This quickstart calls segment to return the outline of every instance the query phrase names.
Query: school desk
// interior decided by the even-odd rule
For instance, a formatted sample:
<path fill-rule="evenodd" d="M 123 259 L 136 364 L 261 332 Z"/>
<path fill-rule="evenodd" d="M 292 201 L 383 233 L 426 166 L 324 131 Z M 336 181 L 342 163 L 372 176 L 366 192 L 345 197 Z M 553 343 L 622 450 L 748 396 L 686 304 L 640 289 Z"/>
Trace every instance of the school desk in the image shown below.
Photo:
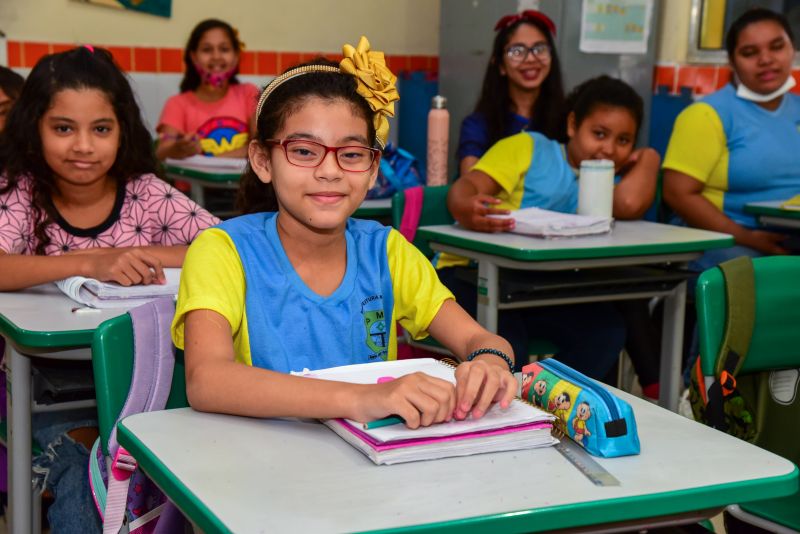
<path fill-rule="evenodd" d="M 595 532 L 600 524 L 632 530 L 649 526 L 688 523 L 716 515 L 724 506 L 737 502 L 790 495 L 798 486 L 798 470 L 790 461 L 620 391 L 616 392 L 633 406 L 641 443 L 641 455 L 596 461 L 621 482 L 620 486 L 597 487 L 553 448 L 487 454 L 379 467 L 319 422 L 248 418 L 197 412 L 189 408 L 139 414 L 124 419 L 118 426 L 118 442 L 136 458 L 140 466 L 198 527 L 208 534 L 232 532 L 428 532 L 462 534 L 473 532 L 525 532 L 586 527 Z"/>
<path fill-rule="evenodd" d="M 674 411 L 677 407 L 681 384 L 681 367 L 683 347 L 683 326 L 685 311 L 686 281 L 677 281 L 670 287 L 649 287 L 645 284 L 617 287 L 611 292 L 598 294 L 596 286 L 589 293 L 579 287 L 557 296 L 501 303 L 499 296 L 499 268 L 536 271 L 565 271 L 606 269 L 614 277 L 614 267 L 670 264 L 682 265 L 700 256 L 705 250 L 733 246 L 733 238 L 726 234 L 643 221 L 617 221 L 611 233 L 599 235 L 562 239 L 544 239 L 509 233 L 483 233 L 466 230 L 456 225 L 425 226 L 418 229 L 417 238 L 428 239 L 432 249 L 469 258 L 478 261 L 478 322 L 492 332 L 497 332 L 498 309 L 643 298 L 655 296 L 665 296 L 660 372 L 660 404 Z"/>
<path fill-rule="evenodd" d="M 42 406 L 36 403 L 32 396 L 31 361 L 37 358 L 69 360 L 91 360 L 90 348 L 94 329 L 102 322 L 123 312 L 119 309 L 93 311 L 86 313 L 73 313 L 71 309 L 80 306 L 67 297 L 52 283 L 16 292 L 0 292 L 0 335 L 6 339 L 5 359 L 6 365 L 8 421 L 9 508 L 6 518 L 11 533 L 40 532 L 40 511 L 33 506 L 40 500 L 33 499 L 31 483 L 31 416 L 34 411 L 77 408 L 95 405 L 93 401 L 62 402 L 56 405 Z"/>
<path fill-rule="evenodd" d="M 238 189 L 241 173 L 233 171 L 229 169 L 216 169 L 202 170 L 164 163 L 164 169 L 167 177 L 173 180 L 181 180 L 189 183 L 191 187 L 189 197 L 202 207 L 206 207 L 205 200 L 205 188 L 228 189 Z M 222 217 L 235 215 L 235 212 L 229 210 L 227 211 L 215 211 L 214 214 Z"/>
<path fill-rule="evenodd" d="M 383 199 L 365 199 L 353 215 L 356 218 L 380 219 L 389 218 L 391 215 L 391 198 L 387 198 Z"/>
<path fill-rule="evenodd" d="M 769 226 L 800 229 L 800 210 L 785 209 L 780 206 L 785 201 L 766 201 L 762 202 L 754 202 L 745 204 L 744 212 L 755 215 L 760 225 Z"/>

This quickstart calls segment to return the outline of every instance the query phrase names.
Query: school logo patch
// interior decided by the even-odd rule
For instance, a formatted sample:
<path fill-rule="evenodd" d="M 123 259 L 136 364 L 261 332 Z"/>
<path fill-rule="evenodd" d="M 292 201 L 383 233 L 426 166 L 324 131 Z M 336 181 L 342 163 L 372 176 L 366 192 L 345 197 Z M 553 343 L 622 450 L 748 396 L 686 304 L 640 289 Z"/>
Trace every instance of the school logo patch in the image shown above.
<path fill-rule="evenodd" d="M 237 149 L 246 145 L 249 137 L 247 124 L 241 120 L 231 117 L 215 117 L 207 121 L 197 130 L 197 134 L 200 138 L 201 146 L 204 154 L 210 156 L 214 156 Z"/>
<path fill-rule="evenodd" d="M 367 298 L 362 301 L 361 310 L 365 331 L 365 343 L 371 352 L 370 359 L 375 359 L 379 358 L 386 360 L 388 356 L 388 349 L 390 332 L 387 323 L 385 313 L 382 306 L 383 302 L 382 296 L 378 295 L 374 295 Z"/>

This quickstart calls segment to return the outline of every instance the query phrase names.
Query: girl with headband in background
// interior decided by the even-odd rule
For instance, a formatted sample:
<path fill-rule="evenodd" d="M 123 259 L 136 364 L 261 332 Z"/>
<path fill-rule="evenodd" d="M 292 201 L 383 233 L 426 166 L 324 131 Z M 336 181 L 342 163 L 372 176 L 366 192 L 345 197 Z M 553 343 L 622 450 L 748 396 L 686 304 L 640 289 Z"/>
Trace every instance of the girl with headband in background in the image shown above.
<path fill-rule="evenodd" d="M 468 172 L 481 156 L 498 140 L 524 130 L 537 131 L 552 139 L 565 142 L 565 129 L 564 92 L 560 64 L 554 41 L 556 27 L 552 20 L 543 13 L 535 10 L 527 10 L 519 13 L 502 17 L 495 26 L 496 33 L 489 63 L 486 69 L 481 92 L 474 112 L 463 120 L 461 127 L 457 155 L 460 176 Z"/>
<path fill-rule="evenodd" d="M 257 110 L 257 135 L 249 144 L 249 165 L 240 188 L 243 215 L 204 233 L 191 247 L 183 271 L 172 333 L 174 344 L 185 350 L 188 401 L 197 410 L 261 417 L 294 416 L 320 418 L 343 417 L 365 422 L 397 413 L 413 428 L 466 416 L 481 417 L 494 402 L 506 408 L 517 390 L 510 344 L 482 328 L 455 302 L 452 295 L 439 281 L 431 263 L 396 231 L 373 221 L 350 219 L 375 181 L 397 95 L 394 75 L 386 68 L 383 53 L 369 50 L 369 44 L 363 36 L 357 48 L 345 44 L 339 66 L 322 58 L 288 70 L 264 88 Z M 465 362 L 456 369 L 457 386 L 419 373 L 380 384 L 360 385 L 314 380 L 289 374 L 293 371 L 397 359 L 396 321 L 418 338 L 429 333 Z M 383 320 L 367 333 L 365 319 L 382 316 Z"/>
<path fill-rule="evenodd" d="M 185 74 L 180 85 L 181 93 L 168 99 L 162 112 L 157 129 L 159 136 L 157 155 L 159 159 L 174 158 L 180 159 L 199 154 L 213 156 L 242 158 L 247 156 L 247 144 L 254 129 L 253 119 L 259 89 L 251 83 L 240 83 L 237 77 L 243 44 L 239 39 L 237 31 L 225 21 L 210 19 L 201 22 L 193 29 L 184 51 Z"/>

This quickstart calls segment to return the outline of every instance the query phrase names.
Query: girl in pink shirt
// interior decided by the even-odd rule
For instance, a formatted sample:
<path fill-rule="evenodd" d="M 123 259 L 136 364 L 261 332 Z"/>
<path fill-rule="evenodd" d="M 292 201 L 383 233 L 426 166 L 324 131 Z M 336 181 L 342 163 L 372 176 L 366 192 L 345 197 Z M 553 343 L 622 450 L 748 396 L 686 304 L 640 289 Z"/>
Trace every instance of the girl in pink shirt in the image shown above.
<path fill-rule="evenodd" d="M 131 87 L 106 50 L 83 47 L 43 57 L 34 67 L 0 137 L 0 274 L 0 290 L 15 290 L 76 275 L 81 275 L 124 285 L 164 283 L 163 267 L 180 267 L 189 243 L 204 229 L 218 222 L 216 218 L 154 175 L 157 167 L 149 134 L 143 124 Z"/>
<path fill-rule="evenodd" d="M 157 129 L 159 136 L 157 155 L 159 159 L 174 158 L 182 159 L 197 154 L 227 157 L 246 157 L 249 138 L 254 129 L 253 119 L 259 91 L 253 84 L 241 84 L 237 79 L 242 44 L 238 38 L 237 32 L 228 23 L 215 19 L 208 19 L 199 23 L 192 32 L 184 51 L 185 74 L 180 86 L 181 93 L 168 99 L 162 112 Z"/>

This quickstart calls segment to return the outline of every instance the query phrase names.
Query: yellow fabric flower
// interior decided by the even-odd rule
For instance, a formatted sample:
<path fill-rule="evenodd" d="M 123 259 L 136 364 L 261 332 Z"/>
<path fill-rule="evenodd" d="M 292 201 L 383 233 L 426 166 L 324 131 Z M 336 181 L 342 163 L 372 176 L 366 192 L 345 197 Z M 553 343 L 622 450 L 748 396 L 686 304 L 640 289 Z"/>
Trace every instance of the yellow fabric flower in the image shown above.
<path fill-rule="evenodd" d="M 356 77 L 358 93 L 366 99 L 372 110 L 376 112 L 374 123 L 377 138 L 381 146 L 385 146 L 389 131 L 388 117 L 394 116 L 394 101 L 400 100 L 396 87 L 396 76 L 387 68 L 383 52 L 371 51 L 366 37 L 362 36 L 356 48 L 348 44 L 343 45 L 343 54 L 344 58 L 340 63 L 340 70 Z"/>

